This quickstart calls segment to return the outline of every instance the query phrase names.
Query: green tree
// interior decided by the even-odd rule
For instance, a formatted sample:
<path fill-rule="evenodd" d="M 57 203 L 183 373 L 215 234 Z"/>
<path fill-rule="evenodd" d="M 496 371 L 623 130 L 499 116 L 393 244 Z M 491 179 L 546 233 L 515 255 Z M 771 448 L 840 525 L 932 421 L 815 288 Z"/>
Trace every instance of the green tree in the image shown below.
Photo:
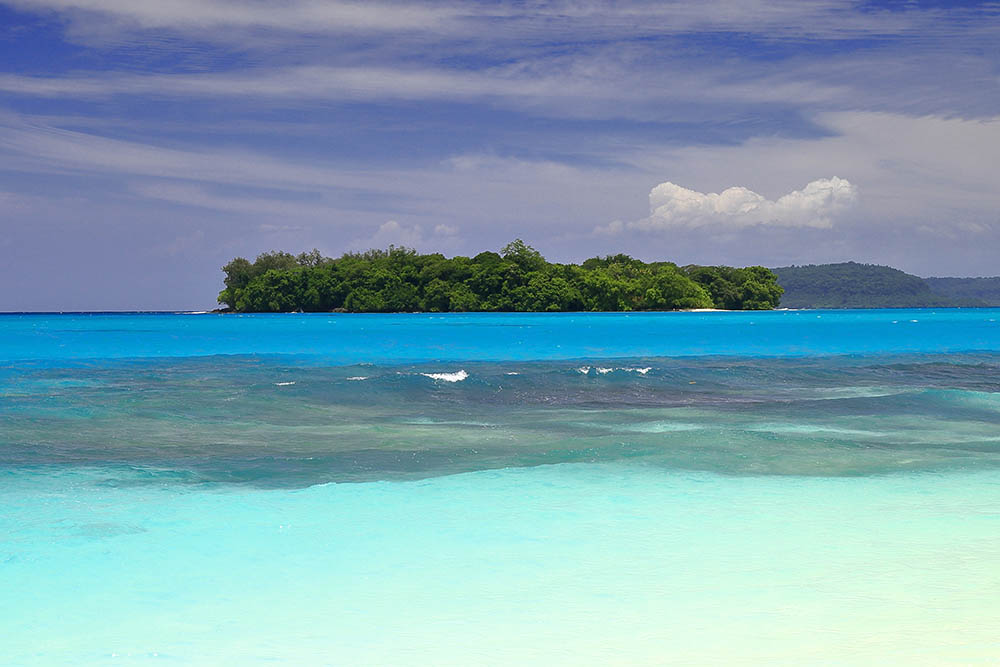
<path fill-rule="evenodd" d="M 520 239 L 516 239 L 503 247 L 501 254 L 504 259 L 515 262 L 524 272 L 539 271 L 545 268 L 546 262 L 543 256 L 536 250 L 532 247 L 526 244 Z"/>
<path fill-rule="evenodd" d="M 581 265 L 548 263 L 537 251 L 519 239 L 504 246 L 501 253 L 483 252 L 472 258 L 458 256 L 449 259 L 438 253 L 422 255 L 409 248 L 392 246 L 359 253 L 346 253 L 338 259 L 324 258 L 316 249 L 296 255 L 278 251 L 261 253 L 253 263 L 238 257 L 223 267 L 226 282 L 218 300 L 236 311 L 264 312 L 349 310 L 353 312 L 452 311 L 482 311 L 661 310 L 718 306 L 729 308 L 771 308 L 778 304 L 782 292 L 773 273 L 762 267 L 733 268 L 688 266 L 681 269 L 671 262 L 646 263 L 624 254 L 590 258 Z"/>

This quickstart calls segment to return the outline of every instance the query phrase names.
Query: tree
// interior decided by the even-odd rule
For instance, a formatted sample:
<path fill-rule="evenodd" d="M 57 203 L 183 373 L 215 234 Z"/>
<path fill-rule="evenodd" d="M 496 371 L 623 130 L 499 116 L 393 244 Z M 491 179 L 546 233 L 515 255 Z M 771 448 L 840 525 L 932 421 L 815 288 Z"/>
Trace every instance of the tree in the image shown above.
<path fill-rule="evenodd" d="M 546 266 L 546 262 L 544 258 L 537 250 L 526 244 L 520 239 L 516 239 L 503 247 L 501 254 L 504 259 L 514 262 L 525 272 L 536 271 L 542 270 Z"/>
<path fill-rule="evenodd" d="M 596 310 L 605 311 L 662 310 L 719 306 L 730 308 L 772 308 L 782 295 L 773 273 L 762 267 L 679 267 L 669 262 L 647 263 L 623 254 L 592 258 L 579 265 L 550 264 L 534 249 L 519 239 L 504 246 L 502 253 L 482 252 L 472 258 L 458 256 L 450 259 L 440 254 L 422 255 L 409 248 L 392 246 L 359 253 L 346 253 L 338 259 L 325 258 L 316 250 L 295 255 L 277 251 L 263 253 L 252 263 L 237 257 L 225 266 L 225 286 L 218 299 L 234 310 L 243 312 L 324 311 L 343 309 L 354 312 L 451 311 L 553 311 Z"/>

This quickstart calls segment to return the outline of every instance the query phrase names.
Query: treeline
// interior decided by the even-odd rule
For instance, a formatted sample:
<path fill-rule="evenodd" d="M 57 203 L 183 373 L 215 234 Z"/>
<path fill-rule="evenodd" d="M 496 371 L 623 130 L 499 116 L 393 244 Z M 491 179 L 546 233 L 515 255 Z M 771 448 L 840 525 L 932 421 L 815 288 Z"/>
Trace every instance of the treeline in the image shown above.
<path fill-rule="evenodd" d="M 229 309 L 238 312 L 310 312 L 591 311 L 627 311 L 708 308 L 759 310 L 776 308 L 783 293 L 773 273 L 764 267 L 684 266 L 666 262 L 646 263 L 623 254 L 588 259 L 580 265 L 550 263 L 535 249 L 516 239 L 498 252 L 483 252 L 473 257 L 418 254 L 415 250 L 399 247 L 346 254 L 337 259 L 322 257 L 318 251 L 293 255 L 282 251 L 260 254 L 254 262 L 238 257 L 225 265 L 225 287 L 217 299 Z"/>

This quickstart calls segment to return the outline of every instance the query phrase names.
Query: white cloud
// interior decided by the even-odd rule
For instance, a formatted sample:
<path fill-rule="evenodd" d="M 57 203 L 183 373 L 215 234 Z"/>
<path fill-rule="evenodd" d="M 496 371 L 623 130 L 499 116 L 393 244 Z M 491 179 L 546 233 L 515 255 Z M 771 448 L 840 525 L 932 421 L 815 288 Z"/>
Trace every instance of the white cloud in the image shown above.
<path fill-rule="evenodd" d="M 50 98 L 98 99 L 119 96 L 170 99 L 252 99 L 258 104 L 290 105 L 329 102 L 341 103 L 374 100 L 449 100 L 528 110 L 534 113 L 589 117 L 630 117 L 647 119 L 662 116 L 662 105 L 669 103 L 757 103 L 834 104 L 851 98 L 855 91 L 845 84 L 832 85 L 795 79 L 795 75 L 746 70 L 734 78 L 730 67 L 703 67 L 695 74 L 686 63 L 661 63 L 655 72 L 638 69 L 630 62 L 605 62 L 602 56 L 542 58 L 475 70 L 406 64 L 337 66 L 319 65 L 267 68 L 246 68 L 225 72 L 162 74 L 79 72 L 64 76 L 34 76 L 0 73 L 0 91 L 23 96 Z"/>
<path fill-rule="evenodd" d="M 478 3 L 441 0 L 430 2 L 345 2 L 341 0 L 288 0 L 278 3 L 225 0 L 162 0 L 158 2 L 137 2 L 133 0 L 5 0 L 9 4 L 26 11 L 57 13 L 76 32 L 94 39 L 114 34 L 148 30 L 168 30 L 223 42 L 231 38 L 234 30 L 261 30 L 311 34 L 359 32 L 427 32 L 443 37 L 554 41 L 572 34 L 580 38 L 632 37 L 698 31 L 729 31 L 766 34 L 771 38 L 822 38 L 940 31 L 972 14 L 972 10 L 910 7 L 897 11 L 858 11 L 854 0 L 708 0 L 697 3 L 625 1 L 612 3 L 582 0 L 568 2 Z"/>
<path fill-rule="evenodd" d="M 615 220 L 608 224 L 603 226 L 596 226 L 593 231 L 594 235 L 603 236 L 612 236 L 620 234 L 625 231 L 625 223 L 620 220 Z"/>
<path fill-rule="evenodd" d="M 350 246 L 361 251 L 373 248 L 385 249 L 390 245 L 421 249 L 427 247 L 434 251 L 455 247 L 457 231 L 457 227 L 441 224 L 435 226 L 430 237 L 426 236 L 421 225 L 417 224 L 411 225 L 402 224 L 395 220 L 389 220 L 379 226 L 375 233 L 370 237 L 354 241 Z"/>
<path fill-rule="evenodd" d="M 405 226 L 394 220 L 389 220 L 381 225 L 373 236 L 359 244 L 369 247 L 384 248 L 390 245 L 413 247 L 423 242 L 423 230 L 419 225 Z"/>
<path fill-rule="evenodd" d="M 0 115 L 0 156 L 6 169 L 31 173 L 100 173 L 187 181 L 305 191 L 329 190 L 335 188 L 384 192 L 397 190 L 384 183 L 388 172 L 373 176 L 345 168 L 338 168 L 316 161 L 301 163 L 250 150 L 172 147 L 111 138 L 27 122 L 19 117 Z M 166 186 L 158 185 L 143 193 L 162 199 L 194 200 L 194 196 Z"/>
<path fill-rule="evenodd" d="M 920 221 L 943 227 L 963 221 L 993 220 L 1000 204 L 1000 172 L 995 167 L 996 155 L 1000 154 L 1000 117 L 982 121 L 930 116 L 914 117 L 889 113 L 842 112 L 815 115 L 812 120 L 827 131 L 826 137 L 812 138 L 758 137 L 736 145 L 694 146 L 656 152 L 637 146 L 628 160 L 640 170 L 655 173 L 681 173 L 695 186 L 719 182 L 752 184 L 751 189 L 775 192 L 807 174 L 837 173 L 850 176 L 852 182 L 863 184 L 863 198 L 852 218 L 867 219 L 873 225 L 882 226 Z"/>
<path fill-rule="evenodd" d="M 7 0 L 11 4 L 24 10 L 57 12 L 72 21 L 76 27 L 97 33 L 101 21 L 119 31 L 170 29 L 190 33 L 235 28 L 266 29 L 307 33 L 324 32 L 425 30 L 430 29 L 442 30 L 461 16 L 457 9 L 439 8 L 417 4 L 298 0 L 278 4 L 237 2 L 230 0 L 175 0 L 156 2 L 136 2 L 132 0 Z M 216 39 L 224 39 L 224 35 L 217 35 Z"/>
<path fill-rule="evenodd" d="M 26 210 L 29 206 L 27 198 L 14 193 L 0 191 L 0 212 L 9 212 L 15 210 Z"/>
<path fill-rule="evenodd" d="M 358 101 L 443 100 L 474 103 L 556 117 L 617 118 L 674 122 L 705 122 L 706 114 L 729 123 L 742 104 L 781 104 L 813 110 L 874 109 L 980 117 L 996 113 L 994 62 L 981 55 L 999 36 L 995 8 L 940 9 L 911 6 L 892 11 L 859 11 L 854 0 L 707 0 L 697 3 L 627 1 L 608 3 L 585 0 L 521 3 L 465 3 L 454 1 L 377 3 L 301 0 L 274 3 L 227 0 L 173 0 L 157 2 L 126 0 L 5 0 L 24 10 L 56 15 L 73 36 L 105 46 L 175 51 L 180 64 L 171 74 L 137 61 L 134 67 L 85 72 L 62 69 L 38 75 L 0 73 L 0 92 L 44 98 L 103 99 L 115 96 L 192 100 L 251 100 L 254 105 L 294 106 Z M 835 58 L 788 57 L 778 68 L 770 59 L 691 58 L 685 51 L 637 37 L 721 32 L 760 35 L 766 40 L 839 40 L 878 35 L 892 48 L 839 49 Z M 237 56 L 219 65 L 219 44 L 232 46 Z M 574 49 L 552 48 L 554 43 L 575 44 Z M 282 56 L 262 54 L 275 48 Z"/>
<path fill-rule="evenodd" d="M 257 215 L 268 215 L 280 220 L 306 220 L 319 223 L 330 216 L 331 206 L 322 201 L 310 202 L 297 201 L 275 196 L 266 197 L 255 194 L 225 195 L 214 192 L 202 185 L 179 182 L 158 180 L 131 184 L 130 191 L 142 197 L 187 206 L 237 213 L 245 213 Z M 279 225 L 282 230 L 288 229 L 288 225 Z"/>
<path fill-rule="evenodd" d="M 651 216 L 624 226 L 619 220 L 596 230 L 599 233 L 614 233 L 624 231 L 625 227 L 647 231 L 656 231 L 679 227 L 708 227 L 741 228 L 762 225 L 794 227 L 830 228 L 837 215 L 850 208 L 857 201 L 857 189 L 847 180 L 835 176 L 812 181 L 800 190 L 795 190 L 773 201 L 745 187 L 730 187 L 719 193 L 703 193 L 668 182 L 662 183 L 653 188 L 649 195 Z"/>

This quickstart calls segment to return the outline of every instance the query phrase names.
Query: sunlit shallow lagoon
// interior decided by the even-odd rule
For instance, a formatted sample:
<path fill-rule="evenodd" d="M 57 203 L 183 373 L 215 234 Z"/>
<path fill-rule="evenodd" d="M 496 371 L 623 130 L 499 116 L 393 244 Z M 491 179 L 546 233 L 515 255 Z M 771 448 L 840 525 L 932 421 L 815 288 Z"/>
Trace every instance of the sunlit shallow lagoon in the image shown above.
<path fill-rule="evenodd" d="M 48 664 L 164 661 L 207 664 L 275 661 L 341 664 L 606 664 L 820 662 L 990 663 L 1000 653 L 1000 310 L 971 309 L 561 315 L 0 315 L 0 664 Z"/>

